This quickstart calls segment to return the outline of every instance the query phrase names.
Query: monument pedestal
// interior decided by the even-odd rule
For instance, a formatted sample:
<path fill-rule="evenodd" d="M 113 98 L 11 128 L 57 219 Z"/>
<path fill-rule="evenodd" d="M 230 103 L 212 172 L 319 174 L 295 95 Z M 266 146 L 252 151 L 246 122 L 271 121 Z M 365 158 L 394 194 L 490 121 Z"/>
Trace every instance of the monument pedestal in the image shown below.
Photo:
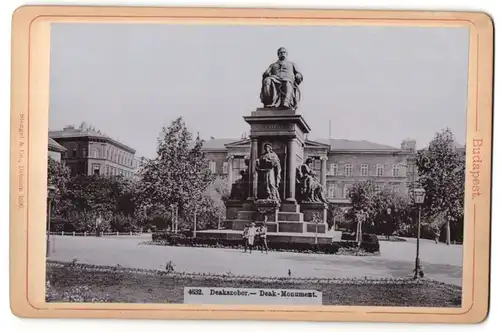
<path fill-rule="evenodd" d="M 246 225 L 255 222 L 256 226 L 267 224 L 268 242 L 282 242 L 315 243 L 317 237 L 319 243 L 331 243 L 335 237 L 335 232 L 329 231 L 326 223 L 327 211 L 327 205 L 323 203 L 304 202 L 299 204 L 296 200 L 296 168 L 303 163 L 304 157 L 305 135 L 311 130 L 301 115 L 292 110 L 282 110 L 259 108 L 249 116 L 243 118 L 250 124 L 251 151 L 249 167 L 250 197 L 244 201 L 228 201 L 226 205 L 226 219 L 223 224 L 224 230 L 214 230 L 198 231 L 197 236 L 202 237 L 231 238 L 242 238 L 242 233 Z M 281 181 L 279 191 L 281 199 L 279 203 L 265 199 L 259 199 L 257 195 L 257 181 L 255 163 L 258 157 L 264 153 L 264 144 L 270 144 L 280 160 L 281 170 Z"/>
<path fill-rule="evenodd" d="M 259 108 L 249 116 L 243 118 L 250 126 L 251 151 L 250 156 L 250 169 L 253 198 L 257 198 L 257 181 L 255 173 L 255 163 L 258 157 L 264 153 L 264 144 L 270 144 L 280 160 L 282 174 L 279 188 L 282 204 L 292 204 L 296 203 L 295 195 L 296 175 L 296 170 L 297 166 L 302 164 L 304 156 L 305 135 L 310 132 L 310 128 L 302 116 L 294 110 L 282 110 Z"/>

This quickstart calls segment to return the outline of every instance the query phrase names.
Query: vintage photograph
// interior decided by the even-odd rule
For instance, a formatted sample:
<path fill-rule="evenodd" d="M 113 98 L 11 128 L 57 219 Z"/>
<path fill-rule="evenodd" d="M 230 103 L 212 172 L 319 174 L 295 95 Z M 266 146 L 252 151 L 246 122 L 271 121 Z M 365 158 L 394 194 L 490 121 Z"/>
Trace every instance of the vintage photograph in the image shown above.
<path fill-rule="evenodd" d="M 88 22 L 50 24 L 50 78 L 46 276 L 46 302 L 63 302 L 320 305 L 458 308 L 462 306 L 466 121 L 470 31 L 464 27 L 429 27 L 386 25 L 276 25 Z"/>

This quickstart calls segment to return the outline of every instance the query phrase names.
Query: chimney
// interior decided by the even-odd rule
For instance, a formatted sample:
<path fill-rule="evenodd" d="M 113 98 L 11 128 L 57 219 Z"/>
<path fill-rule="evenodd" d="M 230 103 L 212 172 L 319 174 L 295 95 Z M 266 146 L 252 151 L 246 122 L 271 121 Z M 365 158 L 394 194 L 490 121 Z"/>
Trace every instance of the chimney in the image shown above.
<path fill-rule="evenodd" d="M 405 139 L 401 144 L 401 149 L 406 151 L 415 152 L 416 150 L 416 140 L 412 139 Z"/>

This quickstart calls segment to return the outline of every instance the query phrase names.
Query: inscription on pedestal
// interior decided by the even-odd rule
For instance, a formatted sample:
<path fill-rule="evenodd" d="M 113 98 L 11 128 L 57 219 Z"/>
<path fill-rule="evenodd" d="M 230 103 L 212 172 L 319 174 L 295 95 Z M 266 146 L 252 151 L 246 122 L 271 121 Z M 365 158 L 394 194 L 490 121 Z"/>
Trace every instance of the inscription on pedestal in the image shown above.
<path fill-rule="evenodd" d="M 294 128 L 294 124 L 277 123 L 272 123 L 268 124 L 255 124 L 252 126 L 252 130 L 255 131 L 266 131 L 285 130 L 291 130 Z"/>

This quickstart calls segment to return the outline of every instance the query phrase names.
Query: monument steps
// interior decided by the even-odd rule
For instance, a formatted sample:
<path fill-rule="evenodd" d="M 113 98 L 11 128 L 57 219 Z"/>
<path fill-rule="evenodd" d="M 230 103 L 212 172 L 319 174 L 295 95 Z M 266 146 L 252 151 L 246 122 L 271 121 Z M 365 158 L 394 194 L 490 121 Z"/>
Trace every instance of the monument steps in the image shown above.
<path fill-rule="evenodd" d="M 304 218 L 303 213 L 299 212 L 278 212 L 278 221 L 300 221 L 298 222 L 304 221 Z M 259 215 L 257 212 L 253 211 L 239 211 L 238 210 L 236 219 L 238 220 L 257 221 L 262 221 L 264 220 L 263 216 Z M 268 220 L 272 218 L 270 216 Z"/>

